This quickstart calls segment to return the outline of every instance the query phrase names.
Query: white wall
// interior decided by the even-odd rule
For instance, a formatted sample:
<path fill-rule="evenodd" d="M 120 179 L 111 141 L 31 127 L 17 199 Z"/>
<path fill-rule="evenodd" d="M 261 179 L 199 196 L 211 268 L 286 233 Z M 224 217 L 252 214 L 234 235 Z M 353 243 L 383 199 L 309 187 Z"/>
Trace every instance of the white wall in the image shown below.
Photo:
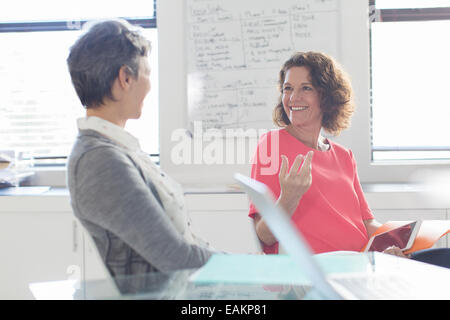
<path fill-rule="evenodd" d="M 162 168 L 178 181 L 185 185 L 201 184 L 205 186 L 212 185 L 221 185 L 233 183 L 232 174 L 237 171 L 249 175 L 250 165 L 175 165 L 170 158 L 172 148 L 177 142 L 171 142 L 172 132 L 176 129 L 186 127 L 187 121 L 186 66 L 186 43 L 184 27 L 185 15 L 185 1 L 175 0 L 164 0 L 157 3 L 159 46 L 160 76 L 160 144 L 161 164 Z M 425 166 L 411 165 L 371 165 L 370 140 L 369 71 L 369 35 L 368 0 L 341 0 L 341 22 L 340 53 L 339 60 L 351 77 L 356 97 L 357 109 L 352 120 L 352 127 L 333 140 L 353 150 L 358 163 L 360 177 L 362 182 L 408 182 L 412 172 Z"/>

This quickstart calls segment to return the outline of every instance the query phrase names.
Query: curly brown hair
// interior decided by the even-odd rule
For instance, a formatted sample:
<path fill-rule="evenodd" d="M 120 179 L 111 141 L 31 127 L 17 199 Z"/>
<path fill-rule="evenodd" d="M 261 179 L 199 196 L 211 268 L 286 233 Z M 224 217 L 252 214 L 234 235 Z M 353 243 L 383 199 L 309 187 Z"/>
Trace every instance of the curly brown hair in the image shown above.
<path fill-rule="evenodd" d="M 334 135 L 339 135 L 342 130 L 348 128 L 350 124 L 350 120 L 355 108 L 353 97 L 353 92 L 349 77 L 339 64 L 330 56 L 326 54 L 318 52 L 297 52 L 286 61 L 279 73 L 279 86 L 280 94 L 279 101 L 273 112 L 273 122 L 280 127 L 285 127 L 289 125 L 290 121 L 288 116 L 284 110 L 282 100 L 282 91 L 283 85 L 287 71 L 292 67 L 305 67 L 309 69 L 312 85 L 318 90 L 321 102 L 320 107 L 323 115 L 322 120 L 322 127 L 330 133 Z"/>

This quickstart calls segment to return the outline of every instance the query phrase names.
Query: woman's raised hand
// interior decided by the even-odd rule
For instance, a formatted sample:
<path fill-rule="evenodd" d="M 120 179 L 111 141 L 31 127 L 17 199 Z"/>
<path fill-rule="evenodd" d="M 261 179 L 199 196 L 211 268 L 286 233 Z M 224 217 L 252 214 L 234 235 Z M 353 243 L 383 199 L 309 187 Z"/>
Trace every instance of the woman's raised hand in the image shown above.
<path fill-rule="evenodd" d="M 282 155 L 282 161 L 279 175 L 279 179 L 281 191 L 278 203 L 289 215 L 292 215 L 298 205 L 301 198 L 308 190 L 312 182 L 312 177 L 311 173 L 312 167 L 312 160 L 313 152 L 309 151 L 306 156 L 299 154 L 296 158 L 292 166 L 289 171 L 289 162 L 286 156 Z"/>

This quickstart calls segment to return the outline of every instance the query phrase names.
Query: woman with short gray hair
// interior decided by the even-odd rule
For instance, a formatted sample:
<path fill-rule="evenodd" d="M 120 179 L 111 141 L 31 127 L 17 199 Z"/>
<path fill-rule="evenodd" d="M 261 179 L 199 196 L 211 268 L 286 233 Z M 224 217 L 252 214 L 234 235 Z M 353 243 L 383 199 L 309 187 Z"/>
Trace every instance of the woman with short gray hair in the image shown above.
<path fill-rule="evenodd" d="M 150 70 L 148 58 L 151 48 L 150 42 L 141 35 L 139 29 L 122 20 L 112 20 L 93 24 L 72 46 L 67 61 L 73 85 L 82 104 L 86 109 L 86 117 L 78 119 L 79 132 L 68 162 L 68 183 L 73 211 L 93 238 L 101 257 L 112 276 L 141 274 L 156 271 L 164 272 L 181 269 L 201 267 L 213 253 L 206 243 L 202 243 L 191 231 L 181 187 L 157 167 L 140 148 L 138 140 L 124 129 L 127 120 L 140 118 L 144 99 L 150 90 Z"/>

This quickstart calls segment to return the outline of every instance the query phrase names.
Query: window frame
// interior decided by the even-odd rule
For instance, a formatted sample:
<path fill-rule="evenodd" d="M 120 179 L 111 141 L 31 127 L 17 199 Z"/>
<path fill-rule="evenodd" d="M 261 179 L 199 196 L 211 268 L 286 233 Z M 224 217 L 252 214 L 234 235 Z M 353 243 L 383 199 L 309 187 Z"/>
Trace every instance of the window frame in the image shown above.
<path fill-rule="evenodd" d="M 353 65 L 347 66 L 351 69 L 354 79 L 359 79 L 358 83 L 354 83 L 357 95 L 357 101 L 358 107 L 352 121 L 352 126 L 340 136 L 336 140 L 351 149 L 357 161 L 360 180 L 363 183 L 400 184 L 409 183 L 420 183 L 418 176 L 418 172 L 438 173 L 442 170 L 445 170 L 450 164 L 450 159 L 428 160 L 388 160 L 380 162 L 374 162 L 372 158 L 372 120 L 371 81 L 371 37 L 370 39 L 371 22 L 377 19 L 381 19 L 382 12 L 386 20 L 388 15 L 390 19 L 398 18 L 399 11 L 405 13 L 404 9 L 379 9 L 375 10 L 375 0 L 369 0 L 364 4 L 360 4 L 367 6 L 366 12 L 358 11 L 358 17 L 354 19 L 359 21 L 359 25 L 368 19 L 367 28 L 362 28 L 355 33 L 354 29 L 356 25 L 352 21 L 352 39 L 349 38 L 345 44 L 352 48 L 352 61 Z M 421 12 L 430 12 L 430 10 L 420 9 Z M 397 15 L 392 15 L 393 11 L 387 10 L 395 10 Z M 354 51 L 359 52 L 358 55 L 353 55 Z M 436 14 L 435 19 L 440 18 Z M 355 43 L 356 36 L 356 42 L 361 41 L 361 43 Z M 362 53 L 367 52 L 366 56 Z"/>
<path fill-rule="evenodd" d="M 21 184 L 21 186 L 40 185 L 44 185 L 58 187 L 66 187 L 66 166 L 67 156 L 56 157 L 54 156 L 36 157 L 33 169 L 35 174 Z M 81 30 L 84 24 L 91 20 L 65 20 L 63 21 L 34 21 L 12 22 L 0 22 L 0 33 L 25 32 L 66 31 L 72 31 Z M 144 28 L 153 29 L 157 29 L 157 7 L 156 0 L 153 0 L 153 17 L 134 18 L 128 17 L 117 17 L 127 21 L 131 24 Z M 160 153 L 155 154 L 148 154 L 159 164 Z"/>
<path fill-rule="evenodd" d="M 377 9 L 376 8 L 376 0 L 369 0 L 369 14 L 370 16 L 369 23 L 370 69 L 370 109 L 371 123 L 370 130 L 371 158 L 372 162 L 377 162 L 374 158 L 374 152 L 404 151 L 406 152 L 443 151 L 450 152 L 450 144 L 446 146 L 417 146 L 413 147 L 409 146 L 405 147 L 377 146 L 373 146 L 373 126 L 372 122 L 373 104 L 372 71 L 373 67 L 372 54 L 372 30 L 371 25 L 375 22 L 399 22 L 422 21 L 450 20 L 450 7 L 416 8 Z M 426 163 L 430 161 L 450 161 L 450 158 L 446 158 L 442 160 L 419 159 L 417 160 L 377 160 L 380 162 L 420 162 Z"/>

